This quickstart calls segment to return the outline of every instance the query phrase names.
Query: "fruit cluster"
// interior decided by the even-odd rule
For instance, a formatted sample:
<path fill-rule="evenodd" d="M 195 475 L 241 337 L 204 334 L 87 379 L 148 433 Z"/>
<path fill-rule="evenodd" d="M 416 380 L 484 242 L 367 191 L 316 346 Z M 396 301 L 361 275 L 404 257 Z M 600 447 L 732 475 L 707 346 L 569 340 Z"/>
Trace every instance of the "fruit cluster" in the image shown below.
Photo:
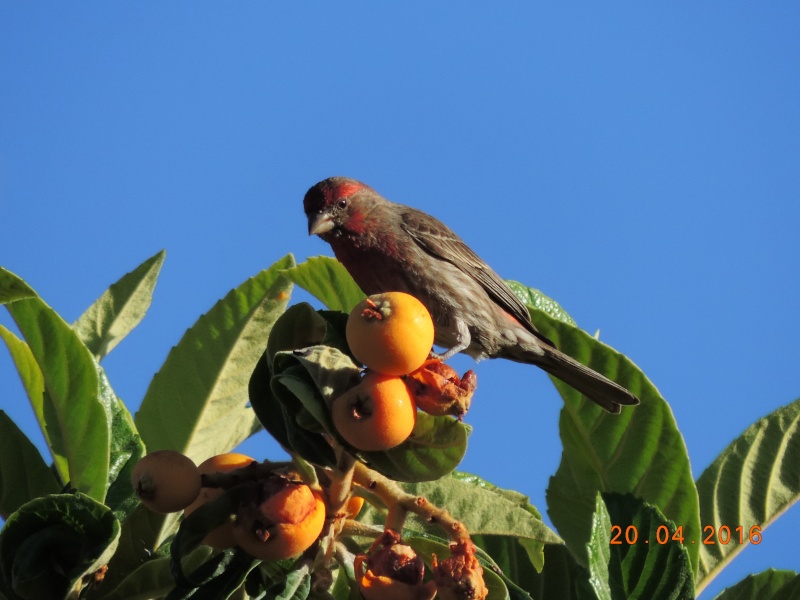
<path fill-rule="evenodd" d="M 261 466 L 253 459 L 242 454 L 228 453 L 211 457 L 198 466 L 188 457 L 173 450 L 160 450 L 148 454 L 137 463 L 132 475 L 132 485 L 143 504 L 155 512 L 164 513 L 183 511 L 187 517 L 202 507 L 219 498 L 224 492 L 221 485 L 245 487 L 239 497 L 243 499 L 226 521 L 208 531 L 203 541 L 207 545 L 219 550 L 237 546 L 253 557 L 265 560 L 285 559 L 302 553 L 316 541 L 323 529 L 326 511 L 322 493 L 304 484 L 297 474 L 280 467 L 273 468 L 267 463 Z M 235 475 L 221 484 L 218 476 L 236 471 Z"/>
<path fill-rule="evenodd" d="M 367 297 L 350 312 L 346 328 L 347 343 L 355 358 L 367 367 L 367 372 L 360 383 L 333 401 L 331 408 L 333 423 L 344 440 L 358 450 L 379 451 L 390 449 L 404 442 L 412 432 L 416 422 L 417 408 L 436 416 L 448 414 L 461 418 L 466 413 L 477 382 L 472 370 L 460 379 L 454 370 L 437 359 L 429 359 L 434 340 L 434 328 L 431 316 L 423 304 L 413 296 L 400 292 L 390 292 Z"/>
<path fill-rule="evenodd" d="M 323 434 L 327 450 L 334 449 L 335 465 L 319 466 L 294 455 L 291 463 L 260 462 L 235 452 L 212 457 L 198 465 L 179 452 L 164 450 L 152 452 L 137 462 L 131 482 L 143 505 L 160 513 L 184 511 L 184 526 L 190 525 L 201 532 L 197 539 L 220 552 L 235 547 L 256 559 L 271 561 L 301 556 L 314 563 L 314 556 L 330 557 L 340 535 L 366 535 L 376 539 L 367 552 L 352 557 L 357 588 L 366 600 L 444 598 L 485 598 L 487 593 L 482 570 L 465 527 L 442 509 L 404 492 L 394 480 L 368 468 L 359 456 L 363 453 L 381 453 L 397 447 L 414 434 L 418 408 L 436 417 L 453 416 L 460 420 L 467 411 L 477 381 L 471 370 L 462 377 L 432 355 L 434 328 L 430 314 L 415 297 L 395 292 L 368 297 L 348 315 L 345 332 L 348 351 L 366 368 L 354 368 L 348 384 L 326 399 L 332 428 Z M 409 511 L 444 529 L 451 542 L 449 557 L 439 562 L 435 554 L 428 556 L 430 569 L 427 577 L 425 563 L 410 545 L 404 543 L 399 534 Z M 382 530 L 368 529 L 356 521 L 365 499 L 377 500 L 388 509 Z"/>
<path fill-rule="evenodd" d="M 403 543 L 398 533 L 388 528 L 375 542 L 367 553 L 357 555 L 354 564 L 355 572 L 360 591 L 365 600 L 430 600 L 438 595 L 441 600 L 468 600 L 485 598 L 488 592 L 483 579 L 483 570 L 475 556 L 475 545 L 468 541 L 451 544 L 451 556 L 441 562 L 433 555 L 433 577 L 429 581 L 424 581 L 425 565 L 411 546 Z"/>

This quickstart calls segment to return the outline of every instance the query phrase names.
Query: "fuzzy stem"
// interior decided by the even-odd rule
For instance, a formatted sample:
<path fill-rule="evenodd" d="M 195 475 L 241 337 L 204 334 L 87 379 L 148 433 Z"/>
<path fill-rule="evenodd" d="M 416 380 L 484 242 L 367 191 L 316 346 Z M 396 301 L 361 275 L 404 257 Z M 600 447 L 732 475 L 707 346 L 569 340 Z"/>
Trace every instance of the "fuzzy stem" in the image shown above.
<path fill-rule="evenodd" d="M 438 525 L 452 541 L 459 543 L 470 541 L 469 534 L 465 526 L 447 511 L 432 504 L 426 498 L 407 493 L 394 481 L 366 467 L 363 463 L 357 462 L 354 469 L 354 481 L 363 487 L 375 493 L 386 505 L 389 511 L 386 522 L 385 527 L 401 532 L 407 513 L 414 513 L 428 523 Z"/>
<path fill-rule="evenodd" d="M 328 473 L 331 479 L 328 491 L 331 513 L 336 514 L 341 513 L 350 496 L 353 480 L 353 476 L 356 459 L 337 444 L 333 447 L 337 455 L 337 466 Z"/>
<path fill-rule="evenodd" d="M 380 529 L 364 523 L 350 519 L 346 519 L 343 524 L 341 534 L 345 536 L 355 536 L 376 539 L 382 535 L 383 531 Z"/>

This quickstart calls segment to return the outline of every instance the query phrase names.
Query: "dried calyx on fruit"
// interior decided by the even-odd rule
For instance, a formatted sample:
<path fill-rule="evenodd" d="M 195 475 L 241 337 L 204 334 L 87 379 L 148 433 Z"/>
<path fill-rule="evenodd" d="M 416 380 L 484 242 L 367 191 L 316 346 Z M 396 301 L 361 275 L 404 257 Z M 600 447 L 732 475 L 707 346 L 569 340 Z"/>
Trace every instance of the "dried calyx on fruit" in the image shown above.
<path fill-rule="evenodd" d="M 483 578 L 483 570 L 475 554 L 476 548 L 470 540 L 464 540 L 450 545 L 451 556 L 438 563 L 436 556 L 433 557 L 433 576 L 439 598 L 443 600 L 484 600 L 489 593 Z"/>
<path fill-rule="evenodd" d="M 357 582 L 362 595 L 367 600 L 431 600 L 436 594 L 434 581 L 423 583 L 425 566 L 423 562 L 411 547 L 401 542 L 400 534 L 388 528 L 373 544 L 367 554 L 361 554 L 357 556 L 354 563 Z"/>
<path fill-rule="evenodd" d="M 473 370 L 469 370 L 460 378 L 455 370 L 438 359 L 432 359 L 427 361 L 418 369 L 404 378 L 416 402 L 418 408 L 429 414 L 436 416 L 451 415 L 461 419 L 469 409 L 472 397 L 477 386 L 477 377 Z"/>

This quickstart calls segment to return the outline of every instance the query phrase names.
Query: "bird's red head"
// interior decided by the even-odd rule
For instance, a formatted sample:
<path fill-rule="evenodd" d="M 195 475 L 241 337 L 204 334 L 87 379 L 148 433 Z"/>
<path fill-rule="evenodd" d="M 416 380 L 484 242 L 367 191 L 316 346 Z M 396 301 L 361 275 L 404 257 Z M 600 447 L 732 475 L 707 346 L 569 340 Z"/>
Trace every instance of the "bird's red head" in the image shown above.
<path fill-rule="evenodd" d="M 308 227 L 309 235 L 316 235 L 324 236 L 330 232 L 334 232 L 353 223 L 359 213 L 353 198 L 358 192 L 371 189 L 361 182 L 343 177 L 331 177 L 316 184 L 309 189 L 304 198 L 304 210 L 308 220 Z"/>

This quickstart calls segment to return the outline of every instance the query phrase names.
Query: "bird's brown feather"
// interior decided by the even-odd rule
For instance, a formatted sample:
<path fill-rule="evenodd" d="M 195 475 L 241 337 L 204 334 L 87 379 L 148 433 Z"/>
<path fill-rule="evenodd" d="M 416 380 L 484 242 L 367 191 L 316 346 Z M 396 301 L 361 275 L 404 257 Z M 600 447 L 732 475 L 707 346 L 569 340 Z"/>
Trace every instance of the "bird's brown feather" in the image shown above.
<path fill-rule="evenodd" d="M 420 248 L 437 259 L 444 260 L 452 264 L 476 279 L 494 301 L 505 311 L 512 316 L 525 328 L 542 341 L 552 346 L 553 342 L 540 333 L 533 324 L 527 308 L 497 273 L 461 240 L 452 230 L 435 218 L 419 210 L 403 206 L 402 227 Z"/>

